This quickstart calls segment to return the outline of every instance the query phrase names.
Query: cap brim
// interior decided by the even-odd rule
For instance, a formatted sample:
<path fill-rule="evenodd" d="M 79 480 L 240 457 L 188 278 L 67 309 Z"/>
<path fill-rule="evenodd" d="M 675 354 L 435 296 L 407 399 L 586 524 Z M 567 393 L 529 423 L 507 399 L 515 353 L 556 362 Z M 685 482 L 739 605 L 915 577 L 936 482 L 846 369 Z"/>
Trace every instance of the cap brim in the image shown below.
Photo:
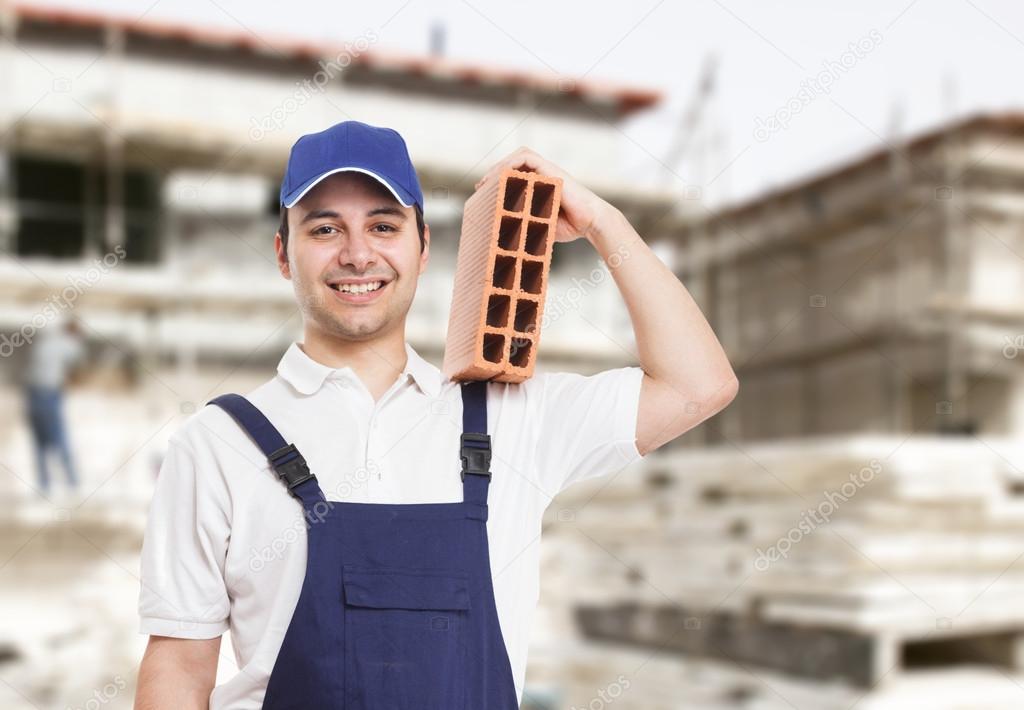
<path fill-rule="evenodd" d="M 398 185 L 379 174 L 361 167 L 349 166 L 333 169 L 323 173 L 307 181 L 287 195 L 281 204 L 290 209 L 294 205 L 314 187 L 324 179 L 333 174 L 346 171 L 359 172 L 371 176 L 387 188 L 399 203 L 408 208 L 416 203 L 414 197 Z"/>

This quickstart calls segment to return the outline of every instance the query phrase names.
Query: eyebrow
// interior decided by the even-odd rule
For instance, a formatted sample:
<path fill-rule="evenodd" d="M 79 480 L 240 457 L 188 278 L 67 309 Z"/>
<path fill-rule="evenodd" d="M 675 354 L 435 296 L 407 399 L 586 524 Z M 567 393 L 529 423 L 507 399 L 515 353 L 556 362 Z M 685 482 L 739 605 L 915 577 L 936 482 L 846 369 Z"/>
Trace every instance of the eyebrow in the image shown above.
<path fill-rule="evenodd" d="M 369 211 L 366 216 L 370 217 L 384 214 L 396 216 L 405 219 L 407 216 L 405 212 L 394 206 L 382 206 Z"/>
<path fill-rule="evenodd" d="M 324 208 L 311 211 L 304 216 L 300 223 L 301 224 L 319 219 L 327 218 L 335 219 L 340 217 L 339 213 L 330 209 Z M 373 209 L 367 212 L 366 216 L 371 217 L 379 215 L 392 215 L 404 219 L 408 218 L 405 212 L 394 206 L 382 206 Z"/>

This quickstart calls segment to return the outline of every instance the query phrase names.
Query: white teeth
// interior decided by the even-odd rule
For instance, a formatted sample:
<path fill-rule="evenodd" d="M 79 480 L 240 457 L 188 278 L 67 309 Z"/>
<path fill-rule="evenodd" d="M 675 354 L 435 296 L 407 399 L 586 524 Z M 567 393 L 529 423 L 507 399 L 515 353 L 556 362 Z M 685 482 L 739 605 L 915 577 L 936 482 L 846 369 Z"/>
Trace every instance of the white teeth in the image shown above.
<path fill-rule="evenodd" d="M 365 284 L 354 285 L 346 284 L 339 285 L 337 290 L 351 293 L 360 294 L 376 290 L 382 286 L 383 282 L 378 281 Z"/>

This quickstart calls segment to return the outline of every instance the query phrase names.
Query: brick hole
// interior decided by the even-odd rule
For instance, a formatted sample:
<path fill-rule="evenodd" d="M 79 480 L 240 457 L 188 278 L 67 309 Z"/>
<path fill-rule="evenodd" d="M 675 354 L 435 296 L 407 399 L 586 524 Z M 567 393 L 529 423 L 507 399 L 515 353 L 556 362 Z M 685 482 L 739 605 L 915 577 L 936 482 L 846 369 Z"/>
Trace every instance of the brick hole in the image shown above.
<path fill-rule="evenodd" d="M 511 256 L 499 255 L 495 259 L 492 283 L 494 287 L 510 290 L 514 287 L 515 270 L 516 258 Z"/>
<path fill-rule="evenodd" d="M 548 226 L 546 223 L 530 221 L 527 226 L 525 250 L 529 254 L 537 256 L 542 256 L 546 253 L 548 232 Z"/>
<path fill-rule="evenodd" d="M 511 345 L 510 361 L 513 366 L 518 367 L 526 367 L 529 362 L 530 353 L 532 349 L 532 341 L 525 338 L 513 338 Z"/>
<path fill-rule="evenodd" d="M 535 182 L 533 186 L 533 192 L 530 211 L 531 215 L 538 217 L 547 218 L 551 216 L 554 198 L 555 186 L 550 184 Z"/>
<path fill-rule="evenodd" d="M 528 333 L 536 332 L 537 324 L 538 302 L 527 299 L 519 299 L 516 304 L 514 325 L 514 329 L 519 332 Z"/>
<path fill-rule="evenodd" d="M 489 333 L 485 333 L 483 341 L 483 355 L 486 360 L 497 363 L 502 361 L 504 350 L 504 345 L 505 337 L 499 334 Z"/>
<path fill-rule="evenodd" d="M 543 263 L 539 261 L 528 260 L 524 260 L 522 266 L 522 271 L 520 281 L 520 289 L 527 293 L 535 294 L 539 294 L 542 288 L 543 272 Z"/>
<path fill-rule="evenodd" d="M 494 294 L 489 297 L 486 320 L 487 325 L 500 328 L 507 326 L 511 308 L 511 298 L 507 295 Z"/>
<path fill-rule="evenodd" d="M 522 221 L 520 218 L 507 216 L 503 216 L 500 222 L 498 240 L 498 244 L 500 248 L 511 251 L 516 251 L 519 247 L 520 236 Z"/>
<path fill-rule="evenodd" d="M 512 212 L 520 212 L 524 211 L 527 186 L 527 181 L 523 179 L 514 177 L 510 177 L 506 180 L 505 187 L 503 204 L 505 210 Z"/>

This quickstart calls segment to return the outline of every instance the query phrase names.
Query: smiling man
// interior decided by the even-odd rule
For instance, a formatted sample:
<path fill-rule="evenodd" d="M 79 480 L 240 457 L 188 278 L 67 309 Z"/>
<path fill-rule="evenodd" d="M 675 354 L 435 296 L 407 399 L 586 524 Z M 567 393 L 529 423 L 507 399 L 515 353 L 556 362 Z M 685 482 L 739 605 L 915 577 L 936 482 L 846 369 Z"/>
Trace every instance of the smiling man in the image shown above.
<path fill-rule="evenodd" d="M 300 139 L 292 149 L 281 190 L 282 222 L 274 241 L 280 274 L 292 282 L 303 321 L 303 337 L 285 352 L 272 379 L 245 395 L 221 394 L 173 434 L 152 502 L 142 555 L 141 632 L 149 635 L 136 695 L 136 708 L 514 710 L 522 698 L 531 619 L 538 598 L 539 543 L 543 511 L 559 491 L 583 479 L 613 474 L 722 409 L 736 395 L 736 379 L 714 334 L 682 284 L 653 254 L 622 214 L 560 169 L 524 147 L 498 163 L 476 185 L 481 188 L 508 166 L 564 179 L 556 240 L 587 239 L 609 265 L 632 319 L 641 366 L 620 367 L 589 375 L 543 372 L 520 384 L 451 382 L 405 342 L 406 319 L 431 250 L 419 181 L 402 138 L 394 130 L 348 121 Z M 216 684 L 221 635 L 230 630 L 234 654 L 222 684 Z"/>

